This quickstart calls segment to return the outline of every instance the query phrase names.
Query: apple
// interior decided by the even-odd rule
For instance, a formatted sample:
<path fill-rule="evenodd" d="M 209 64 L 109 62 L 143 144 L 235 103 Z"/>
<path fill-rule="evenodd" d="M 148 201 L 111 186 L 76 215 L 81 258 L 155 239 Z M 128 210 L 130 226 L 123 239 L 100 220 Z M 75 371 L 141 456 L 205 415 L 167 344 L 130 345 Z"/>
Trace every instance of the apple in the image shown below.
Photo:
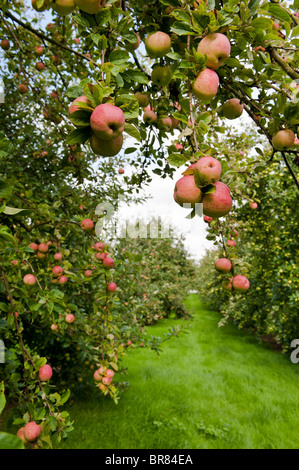
<path fill-rule="evenodd" d="M 125 170 L 122 168 L 121 167 L 118 171 L 119 174 L 124 174 Z"/>
<path fill-rule="evenodd" d="M 68 279 L 65 275 L 63 275 L 59 277 L 58 282 L 59 284 L 63 285 L 67 283 Z"/>
<path fill-rule="evenodd" d="M 57 331 L 58 329 L 58 325 L 56 324 L 52 324 L 51 327 L 52 332 L 53 331 Z"/>
<path fill-rule="evenodd" d="M 236 230 L 233 230 L 231 234 L 232 239 L 233 238 L 236 238 L 239 234 Z"/>
<path fill-rule="evenodd" d="M 140 46 L 141 40 L 139 35 L 137 33 L 136 35 L 136 41 L 132 43 L 131 42 L 129 43 L 128 41 L 127 45 L 127 49 L 130 51 L 135 51 Z"/>
<path fill-rule="evenodd" d="M 264 47 L 260 46 L 256 47 L 254 49 L 255 53 L 256 52 L 260 51 L 265 52 L 266 50 Z"/>
<path fill-rule="evenodd" d="M 196 203 L 200 203 L 202 199 L 202 193 L 195 183 L 193 175 L 186 175 L 181 178 L 176 182 L 173 196 L 176 203 L 182 206 L 186 203 L 190 203 L 193 207 Z"/>
<path fill-rule="evenodd" d="M 96 253 L 96 259 L 100 260 L 104 260 L 107 256 L 108 254 L 106 252 L 98 253 L 100 252 Z"/>
<path fill-rule="evenodd" d="M 61 276 L 63 272 L 63 268 L 59 266 L 54 266 L 56 267 L 53 267 L 52 271 L 54 276 Z"/>
<path fill-rule="evenodd" d="M 227 215 L 230 211 L 232 207 L 232 201 L 229 188 L 223 183 L 217 180 L 215 183 L 216 188 L 215 192 L 208 194 L 204 194 L 202 199 L 203 207 L 203 214 L 215 218 L 221 217 Z"/>
<path fill-rule="evenodd" d="M 111 258 L 107 256 L 103 259 L 103 265 L 108 268 L 112 268 L 114 264 L 114 260 Z"/>
<path fill-rule="evenodd" d="M 222 115 L 226 118 L 232 120 L 237 118 L 241 116 L 243 112 L 244 106 L 240 101 L 240 100 L 236 98 L 233 98 L 225 102 L 221 108 L 221 115 Z"/>
<path fill-rule="evenodd" d="M 227 246 L 232 247 L 234 247 L 236 243 L 235 242 L 234 240 L 228 240 L 227 242 Z"/>
<path fill-rule="evenodd" d="M 0 44 L 1 48 L 6 51 L 10 49 L 10 43 L 7 39 L 3 39 Z"/>
<path fill-rule="evenodd" d="M 28 87 L 24 84 L 19 84 L 18 87 L 18 92 L 21 94 L 25 94 L 29 91 Z"/>
<path fill-rule="evenodd" d="M 169 132 L 172 128 L 172 121 L 170 117 L 166 116 L 166 117 L 159 118 L 157 121 L 157 125 L 158 129 L 163 130 L 166 132 Z"/>
<path fill-rule="evenodd" d="M 253 210 L 257 209 L 258 205 L 256 202 L 251 202 L 249 206 L 252 210 Z"/>
<path fill-rule="evenodd" d="M 24 435 L 24 431 L 25 427 L 21 427 L 18 431 L 16 435 L 21 439 L 24 444 L 27 442 Z"/>
<path fill-rule="evenodd" d="M 208 216 L 204 216 L 204 218 L 203 216 L 204 222 L 208 223 L 212 222 L 213 218 Z"/>
<path fill-rule="evenodd" d="M 39 436 L 41 433 L 41 426 L 36 424 L 36 422 L 35 421 L 31 421 L 26 424 L 24 428 L 24 436 L 26 440 L 26 441 L 31 442 L 35 441 Z"/>
<path fill-rule="evenodd" d="M 112 381 L 112 377 L 103 377 L 102 382 L 104 385 L 109 385 Z"/>
<path fill-rule="evenodd" d="M 88 104 L 88 106 L 92 107 L 92 105 L 89 99 L 84 95 L 75 99 L 70 106 L 68 112 L 70 116 L 73 112 L 78 111 L 83 109 L 85 108 L 81 108 L 77 105 L 75 104 L 78 102 L 82 102 Z"/>
<path fill-rule="evenodd" d="M 138 102 L 140 107 L 145 108 L 149 103 L 149 98 L 148 94 L 140 92 L 136 92 L 135 95 L 134 95 Z"/>
<path fill-rule="evenodd" d="M 152 124 L 157 121 L 157 116 L 155 112 L 153 110 L 149 109 L 144 111 L 143 118 L 144 123 L 148 124 Z"/>
<path fill-rule="evenodd" d="M 49 249 L 48 244 L 46 243 L 40 243 L 38 246 L 38 251 L 42 253 L 47 253 Z"/>
<path fill-rule="evenodd" d="M 179 120 L 175 118 L 172 116 L 170 116 L 172 122 L 172 126 L 174 129 L 178 128 L 179 124 Z"/>
<path fill-rule="evenodd" d="M 294 146 L 295 136 L 294 132 L 290 129 L 280 130 L 277 134 L 276 133 L 272 139 L 272 143 L 275 149 L 278 150 L 284 150 Z"/>
<path fill-rule="evenodd" d="M 109 141 L 115 139 L 121 135 L 124 130 L 125 123 L 125 119 L 123 111 L 120 108 L 109 103 L 105 103 L 96 107 L 91 116 L 90 121 L 90 125 L 94 134 L 101 140 Z"/>
<path fill-rule="evenodd" d="M 91 270 L 87 270 L 84 272 L 84 276 L 87 277 L 91 277 L 92 275 L 92 271 Z"/>
<path fill-rule="evenodd" d="M 221 175 L 222 168 L 220 162 L 213 157 L 208 156 L 200 158 L 196 163 L 195 163 L 193 168 L 194 168 L 199 171 L 200 175 L 204 176 L 207 183 L 207 185 L 219 180 Z"/>
<path fill-rule="evenodd" d="M 151 79 L 153 83 L 159 86 L 166 86 L 170 83 L 172 78 L 172 74 L 171 70 L 169 66 L 155 66 L 151 74 Z"/>
<path fill-rule="evenodd" d="M 234 277 L 232 283 L 233 289 L 237 292 L 242 293 L 246 292 L 249 288 L 250 287 L 250 283 L 248 279 L 244 276 L 240 275 L 238 275 Z"/>
<path fill-rule="evenodd" d="M 171 47 L 171 39 L 169 35 L 161 31 L 157 31 L 148 35 L 145 42 L 145 47 L 148 54 L 151 58 L 159 58 L 164 56 L 170 51 Z"/>
<path fill-rule="evenodd" d="M 36 282 L 36 277 L 34 275 L 30 274 L 26 274 L 23 278 L 23 281 L 25 285 L 27 285 L 31 286 L 35 284 Z"/>
<path fill-rule="evenodd" d="M 39 379 L 42 381 L 46 381 L 50 380 L 53 374 L 52 367 L 47 364 L 46 364 L 41 367 L 40 366 L 39 373 Z"/>
<path fill-rule="evenodd" d="M 118 288 L 117 287 L 116 283 L 112 282 L 110 282 L 107 287 L 107 290 L 110 292 L 116 292 L 114 291 Z"/>
<path fill-rule="evenodd" d="M 58 98 L 58 94 L 55 92 L 51 92 L 49 96 L 51 97 L 49 98 L 56 99 Z"/>
<path fill-rule="evenodd" d="M 117 137 L 115 139 L 109 140 L 110 141 L 100 139 L 94 134 L 90 137 L 90 142 L 91 148 L 95 154 L 100 155 L 104 157 L 109 157 L 117 155 L 120 151 L 122 147 L 123 143 L 123 135 L 121 134 Z"/>
<path fill-rule="evenodd" d="M 66 314 L 65 319 L 66 322 L 70 324 L 74 322 L 75 318 L 76 317 L 72 314 Z"/>
<path fill-rule="evenodd" d="M 232 265 L 229 259 L 225 258 L 219 258 L 215 263 L 215 267 L 216 271 L 223 273 L 228 273 L 231 269 Z"/>
<path fill-rule="evenodd" d="M 233 278 L 229 278 L 231 279 L 224 280 L 222 283 L 222 287 L 223 289 L 231 291 L 232 289 L 232 284 Z"/>
<path fill-rule="evenodd" d="M 17 260 L 12 260 L 11 263 L 13 265 L 18 265 L 19 261 Z"/>
<path fill-rule="evenodd" d="M 42 56 L 44 52 L 43 46 L 35 46 L 34 49 L 36 55 L 38 56 Z"/>
<path fill-rule="evenodd" d="M 54 256 L 54 260 L 59 261 L 62 259 L 62 254 L 60 253 L 55 253 Z"/>
<path fill-rule="evenodd" d="M 217 92 L 219 83 L 219 77 L 215 71 L 207 68 L 204 68 L 199 74 L 195 80 L 192 85 L 192 90 L 194 95 L 200 100 L 207 103 L 211 101 L 215 96 Z"/>
<path fill-rule="evenodd" d="M 100 9 L 104 7 L 106 3 L 106 0 L 75 0 L 75 2 L 79 8 L 80 9 L 85 12 L 89 14 L 96 14 Z"/>
<path fill-rule="evenodd" d="M 76 37 L 75 39 L 74 37 L 74 43 L 77 45 L 81 44 L 80 43 L 80 39 Z"/>
<path fill-rule="evenodd" d="M 105 372 L 106 376 L 110 378 L 113 378 L 115 374 L 113 370 L 111 369 L 107 369 Z"/>
<path fill-rule="evenodd" d="M 46 10 L 47 10 L 48 6 L 48 1 L 44 1 L 44 5 L 43 3 L 42 7 L 37 7 L 37 0 L 32 0 L 31 3 L 33 8 L 38 12 L 42 12 Z"/>
<path fill-rule="evenodd" d="M 96 370 L 93 375 L 95 381 L 97 382 L 101 382 L 103 377 L 101 374 L 102 374 L 102 373 L 101 369 L 104 369 L 102 368 L 100 368 Z"/>
<path fill-rule="evenodd" d="M 55 3 L 51 4 L 52 8 L 58 15 L 63 16 L 70 14 L 76 7 L 76 5 L 75 0 L 55 0 Z"/>
<path fill-rule="evenodd" d="M 127 343 L 128 346 L 132 345 L 132 342 L 129 340 Z"/>
<path fill-rule="evenodd" d="M 183 150 L 184 148 L 182 144 L 180 143 L 176 143 L 175 146 L 177 150 Z"/>
<path fill-rule="evenodd" d="M 105 244 L 102 242 L 97 242 L 94 246 L 94 248 L 98 251 L 103 251 L 105 247 Z"/>
<path fill-rule="evenodd" d="M 231 46 L 229 41 L 225 35 L 221 33 L 212 33 L 204 37 L 200 42 L 198 46 L 197 52 L 201 54 L 205 54 L 207 57 L 206 67 L 215 70 L 219 68 L 226 61 L 230 54 Z"/>
<path fill-rule="evenodd" d="M 43 71 L 46 67 L 44 63 L 42 62 L 37 62 L 35 68 L 39 71 Z"/>
<path fill-rule="evenodd" d="M 81 229 L 85 231 L 89 231 L 88 232 L 93 230 L 94 226 L 94 224 L 92 220 L 90 219 L 86 219 L 82 220 L 82 221 L 80 225 Z"/>
<path fill-rule="evenodd" d="M 37 258 L 40 259 L 44 259 L 48 256 L 46 254 L 39 251 L 37 253 Z"/>
<path fill-rule="evenodd" d="M 61 62 L 61 58 L 57 55 L 52 55 L 52 60 L 55 65 L 59 65 Z"/>

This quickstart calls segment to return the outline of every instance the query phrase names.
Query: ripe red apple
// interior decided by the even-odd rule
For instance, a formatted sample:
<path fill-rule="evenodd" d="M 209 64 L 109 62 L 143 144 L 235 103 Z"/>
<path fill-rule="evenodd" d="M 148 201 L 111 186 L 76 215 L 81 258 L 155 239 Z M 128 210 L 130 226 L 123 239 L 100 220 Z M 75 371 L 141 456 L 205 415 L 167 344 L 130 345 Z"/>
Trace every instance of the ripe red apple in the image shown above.
<path fill-rule="evenodd" d="M 102 367 L 98 369 L 94 372 L 93 376 L 95 381 L 97 382 L 101 382 L 103 377 L 102 374 L 103 370 L 102 370 L 103 368 Z"/>
<path fill-rule="evenodd" d="M 148 35 L 145 42 L 145 47 L 148 54 L 151 58 L 159 58 L 164 56 L 170 51 L 171 47 L 171 39 L 169 35 L 161 31 L 157 31 Z"/>
<path fill-rule="evenodd" d="M 192 206 L 196 203 L 200 203 L 202 199 L 202 193 L 200 189 L 196 186 L 193 175 L 186 175 L 181 178 L 176 182 L 174 191 L 174 195 L 173 195 L 175 202 L 181 206 L 186 203 L 190 203 Z"/>
<path fill-rule="evenodd" d="M 108 254 L 106 252 L 98 253 L 100 252 L 96 253 L 96 259 L 100 260 L 104 260 L 107 256 Z"/>
<path fill-rule="evenodd" d="M 260 51 L 265 52 L 266 50 L 264 47 L 260 46 L 256 47 L 254 49 L 255 53 L 256 52 Z"/>
<path fill-rule="evenodd" d="M 124 174 L 125 170 L 122 168 L 121 167 L 118 171 L 119 174 Z"/>
<path fill-rule="evenodd" d="M 194 165 L 194 168 L 198 170 L 201 175 L 204 176 L 208 184 L 214 183 L 214 182 L 219 180 L 221 175 L 222 168 L 220 162 L 214 158 L 209 156 L 208 156 L 200 158 Z"/>
<path fill-rule="evenodd" d="M 112 381 L 112 377 L 103 377 L 102 382 L 104 385 L 109 385 Z"/>
<path fill-rule="evenodd" d="M 25 427 L 21 427 L 18 431 L 16 435 L 21 439 L 24 444 L 27 442 L 24 435 L 24 431 Z"/>
<path fill-rule="evenodd" d="M 44 259 L 48 256 L 46 254 L 39 251 L 37 253 L 37 258 L 40 259 Z"/>
<path fill-rule="evenodd" d="M 72 314 L 66 314 L 65 319 L 66 322 L 70 324 L 74 322 L 75 318 L 76 317 Z"/>
<path fill-rule="evenodd" d="M 272 143 L 275 149 L 278 150 L 284 150 L 294 146 L 295 136 L 294 132 L 290 129 L 280 130 L 277 134 L 276 133 L 272 139 Z"/>
<path fill-rule="evenodd" d="M 94 226 L 94 224 L 92 220 L 90 219 L 86 219 L 82 220 L 82 221 L 80 225 L 81 227 L 84 231 L 88 231 L 88 232 L 93 230 Z"/>
<path fill-rule="evenodd" d="M 212 222 L 213 218 L 208 216 L 204 216 L 204 222 L 208 223 Z"/>
<path fill-rule="evenodd" d="M 233 278 L 229 278 L 231 279 L 224 280 L 222 283 L 222 287 L 223 289 L 231 291 L 232 289 L 232 284 Z"/>
<path fill-rule="evenodd" d="M 98 251 L 103 251 L 105 247 L 105 244 L 102 242 L 97 242 L 94 246 L 94 248 Z"/>
<path fill-rule="evenodd" d="M 34 275 L 30 274 L 26 274 L 23 278 L 23 281 L 25 285 L 27 285 L 31 286 L 35 284 L 36 282 L 36 277 Z"/>
<path fill-rule="evenodd" d="M 158 119 L 157 121 L 157 125 L 158 129 L 163 130 L 167 132 L 169 132 L 172 128 L 172 121 L 170 117 L 168 115 L 167 117 L 163 117 Z"/>
<path fill-rule="evenodd" d="M 104 7 L 106 3 L 106 0 L 75 0 L 76 3 L 80 10 L 90 14 L 96 14 L 100 9 Z"/>
<path fill-rule="evenodd" d="M 221 217 L 227 215 L 230 211 L 232 207 L 232 201 L 229 188 L 223 183 L 219 181 L 215 182 L 216 189 L 214 193 L 204 194 L 202 199 L 203 207 L 203 214 L 215 218 Z"/>
<path fill-rule="evenodd" d="M 11 263 L 13 265 L 18 265 L 19 261 L 17 260 L 12 260 Z"/>
<path fill-rule="evenodd" d="M 32 422 L 27 423 L 24 428 L 24 436 L 27 442 L 34 442 L 39 436 L 41 433 L 41 426 L 36 424 L 36 422 L 34 421 L 30 421 Z"/>
<path fill-rule="evenodd" d="M 258 205 L 256 202 L 251 202 L 249 206 L 252 210 L 253 210 L 257 209 Z"/>
<path fill-rule="evenodd" d="M 114 260 L 111 258 L 107 256 L 103 259 L 103 265 L 108 268 L 112 268 L 114 265 Z"/>
<path fill-rule="evenodd" d="M 9 50 L 10 46 L 10 43 L 7 39 L 3 39 L 0 44 L 1 48 L 6 51 Z"/>
<path fill-rule="evenodd" d="M 39 62 L 35 64 L 37 65 L 35 66 L 38 71 L 43 71 L 46 67 L 44 63 L 43 62 Z"/>
<path fill-rule="evenodd" d="M 90 121 L 90 125 L 94 134 L 101 140 L 109 141 L 115 139 L 121 135 L 124 130 L 125 120 L 124 114 L 122 110 L 118 107 L 108 103 L 104 103 L 96 107 L 91 116 Z"/>
<path fill-rule="evenodd" d="M 228 273 L 231 269 L 232 265 L 229 259 L 225 258 L 219 258 L 215 263 L 215 267 L 216 271 L 223 273 Z"/>
<path fill-rule="evenodd" d="M 198 46 L 197 52 L 201 54 L 205 54 L 207 57 L 206 67 L 215 70 L 219 68 L 226 61 L 230 54 L 231 48 L 230 43 L 226 36 L 221 33 L 213 33 L 206 36 L 201 40 Z"/>
<path fill-rule="evenodd" d="M 117 137 L 115 139 L 109 140 L 110 141 L 100 139 L 94 134 L 90 137 L 90 142 L 91 148 L 95 154 L 100 155 L 104 157 L 109 157 L 117 155 L 120 151 L 122 147 L 123 143 L 123 135 L 121 134 Z"/>
<path fill-rule="evenodd" d="M 236 98 L 232 98 L 223 104 L 221 108 L 221 115 L 230 120 L 236 119 L 237 118 L 241 116 L 243 112 L 244 106 L 240 101 L 240 100 Z"/>
<path fill-rule="evenodd" d="M 63 275 L 59 277 L 58 282 L 58 283 L 62 285 L 67 283 L 68 279 L 65 275 Z"/>
<path fill-rule="evenodd" d="M 62 260 L 62 254 L 60 253 L 55 253 L 54 256 L 54 260 L 58 261 Z"/>
<path fill-rule="evenodd" d="M 35 46 L 34 49 L 36 55 L 38 56 L 42 56 L 44 51 L 43 46 Z"/>
<path fill-rule="evenodd" d="M 38 251 L 42 253 L 47 253 L 49 249 L 48 244 L 44 243 L 40 243 L 38 246 Z"/>
<path fill-rule="evenodd" d="M 235 242 L 234 240 L 228 240 L 227 242 L 227 246 L 232 247 L 234 247 L 236 243 Z"/>
<path fill-rule="evenodd" d="M 21 94 L 25 94 L 29 91 L 28 87 L 24 84 L 19 84 L 18 87 L 18 92 Z"/>
<path fill-rule="evenodd" d="M 75 104 L 78 102 L 82 102 L 88 104 L 91 108 L 92 106 L 92 105 L 89 99 L 84 95 L 75 99 L 70 106 L 68 112 L 70 116 L 73 112 L 83 109 L 84 108 L 81 108 L 77 105 Z"/>
<path fill-rule="evenodd" d="M 39 379 L 42 381 L 46 381 L 50 380 L 53 374 L 52 367 L 47 364 L 44 364 L 39 370 Z"/>
<path fill-rule="evenodd" d="M 81 44 L 80 43 L 80 39 L 78 38 L 74 38 L 74 43 L 77 45 Z"/>
<path fill-rule="evenodd" d="M 216 71 L 206 68 L 200 72 L 198 76 L 195 80 L 192 85 L 192 90 L 194 95 L 200 100 L 207 103 L 211 101 L 215 96 L 217 92 L 219 83 L 219 78 Z"/>
<path fill-rule="evenodd" d="M 181 143 L 176 143 L 175 146 L 177 150 L 183 150 L 184 147 L 183 146 Z"/>
<path fill-rule="evenodd" d="M 106 376 L 110 378 L 113 378 L 115 374 L 113 370 L 111 369 L 107 369 L 105 372 Z"/>
<path fill-rule="evenodd" d="M 52 271 L 54 276 L 58 276 L 62 275 L 63 272 L 63 268 L 59 266 L 54 266 L 56 267 L 53 267 Z"/>
<path fill-rule="evenodd" d="M 248 279 L 244 276 L 240 275 L 238 275 L 233 278 L 232 285 L 235 291 L 241 293 L 245 292 L 249 289 L 250 285 L 250 283 Z"/>
<path fill-rule="evenodd" d="M 171 70 L 169 66 L 155 66 L 151 74 L 151 79 L 153 83 L 159 86 L 166 86 L 170 83 L 172 78 L 172 74 Z"/>
<path fill-rule="evenodd" d="M 39 250 L 38 249 L 38 245 L 35 243 L 29 243 L 31 244 L 27 245 L 35 251 Z"/>
<path fill-rule="evenodd" d="M 57 331 L 58 329 L 58 325 L 56 324 L 52 324 L 51 327 L 52 332 L 53 331 Z"/>
<path fill-rule="evenodd" d="M 157 121 L 157 117 L 156 113 L 152 110 L 148 109 L 147 111 L 146 109 L 143 115 L 143 119 L 144 123 L 148 124 L 152 124 Z"/>
<path fill-rule="evenodd" d="M 127 343 L 128 346 L 132 345 L 132 342 L 129 340 Z"/>
<path fill-rule="evenodd" d="M 110 282 L 107 287 L 108 291 L 111 292 L 115 292 L 117 288 L 117 287 L 116 283 L 112 282 Z"/>
<path fill-rule="evenodd" d="M 91 277 L 92 275 L 92 271 L 91 270 L 87 270 L 84 272 L 84 276 L 87 277 Z"/>
<path fill-rule="evenodd" d="M 135 95 L 134 95 L 138 102 L 140 107 L 145 108 L 149 103 L 149 98 L 148 94 L 140 92 L 136 92 Z"/>
<path fill-rule="evenodd" d="M 52 8 L 57 14 L 61 16 L 65 16 L 71 13 L 76 7 L 75 0 L 55 0 L 55 3 L 51 4 Z"/>

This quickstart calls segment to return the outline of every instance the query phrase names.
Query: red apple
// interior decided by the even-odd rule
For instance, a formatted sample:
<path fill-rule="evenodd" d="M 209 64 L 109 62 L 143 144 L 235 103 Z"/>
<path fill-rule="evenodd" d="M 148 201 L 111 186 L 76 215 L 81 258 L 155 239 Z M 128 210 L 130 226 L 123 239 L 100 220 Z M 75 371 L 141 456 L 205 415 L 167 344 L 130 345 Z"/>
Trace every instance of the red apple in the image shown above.
<path fill-rule="evenodd" d="M 104 260 L 107 256 L 107 253 L 106 252 L 98 253 L 100 252 L 96 253 L 96 259 L 100 260 Z"/>
<path fill-rule="evenodd" d="M 54 266 L 56 267 L 53 267 L 52 271 L 54 276 L 58 276 L 62 275 L 63 272 L 63 268 L 59 266 Z"/>
<path fill-rule="evenodd" d="M 116 283 L 112 282 L 110 282 L 107 287 L 108 291 L 111 292 L 116 292 L 114 291 L 118 288 L 117 287 Z"/>
<path fill-rule="evenodd" d="M 84 272 L 84 276 L 87 277 L 91 277 L 92 275 L 92 271 L 91 270 L 87 270 Z"/>
<path fill-rule="evenodd" d="M 248 279 L 244 276 L 240 275 L 238 275 L 233 278 L 233 280 L 232 285 L 235 291 L 241 293 L 245 292 L 249 289 L 250 285 L 250 283 Z"/>
<path fill-rule="evenodd" d="M 206 103 L 210 102 L 215 96 L 218 90 L 219 80 L 217 73 L 213 70 L 206 68 L 200 72 L 198 76 L 195 80 L 192 85 L 193 94 L 200 100 Z"/>
<path fill-rule="evenodd" d="M 19 261 L 17 260 L 12 260 L 11 263 L 13 265 L 18 265 Z"/>
<path fill-rule="evenodd" d="M 66 314 L 65 319 L 66 322 L 70 324 L 74 322 L 75 318 L 76 317 L 72 314 Z"/>
<path fill-rule="evenodd" d="M 204 222 L 208 223 L 212 222 L 213 218 L 208 216 L 204 216 Z"/>
<path fill-rule="evenodd" d="M 235 242 L 234 240 L 228 240 L 227 242 L 227 246 L 232 247 L 234 247 L 236 243 Z"/>
<path fill-rule="evenodd" d="M 30 274 L 26 274 L 23 278 L 23 281 L 25 285 L 27 285 L 31 286 L 35 284 L 36 282 L 36 277 L 34 275 Z"/>
<path fill-rule="evenodd" d="M 144 111 L 143 118 L 144 123 L 148 124 L 152 124 L 157 121 L 157 117 L 156 113 L 152 110 L 149 109 Z"/>
<path fill-rule="evenodd" d="M 36 422 L 34 421 L 30 421 L 32 422 L 27 423 L 24 428 L 24 436 L 27 442 L 34 442 L 39 436 L 41 433 L 41 426 L 36 424 Z"/>
<path fill-rule="evenodd" d="M 48 244 L 44 243 L 42 243 L 38 245 L 38 251 L 42 253 L 47 253 L 49 249 Z"/>
<path fill-rule="evenodd" d="M 50 380 L 53 374 L 52 367 L 47 364 L 44 364 L 39 370 L 39 379 L 42 381 L 46 381 Z"/>
<path fill-rule="evenodd" d="M 18 87 L 18 91 L 20 94 L 24 94 L 28 93 L 29 89 L 28 88 L 25 84 L 19 84 Z"/>
<path fill-rule="evenodd" d="M 124 114 L 122 110 L 118 107 L 108 103 L 104 103 L 96 107 L 91 116 L 90 121 L 90 125 L 94 134 L 101 140 L 109 141 L 115 139 L 121 135 L 124 130 L 125 120 Z"/>
<path fill-rule="evenodd" d="M 39 62 L 35 64 L 37 65 L 35 66 L 38 71 L 43 71 L 46 67 L 44 63 L 43 62 Z"/>
<path fill-rule="evenodd" d="M 222 287 L 223 289 L 231 291 L 232 289 L 232 284 L 233 278 L 229 278 L 231 279 L 224 280 L 222 283 Z"/>
<path fill-rule="evenodd" d="M 58 282 L 59 284 L 63 285 L 67 283 L 68 279 L 65 275 L 63 275 L 59 277 Z"/>
<path fill-rule="evenodd" d="M 88 104 L 88 106 L 92 107 L 92 105 L 89 99 L 84 95 L 75 99 L 70 106 L 68 112 L 70 116 L 73 112 L 78 111 L 83 109 L 85 108 L 81 108 L 75 103 L 80 102 Z"/>
<path fill-rule="evenodd" d="M 208 156 L 200 158 L 194 165 L 194 168 L 198 170 L 200 174 L 200 175 L 204 176 L 207 183 L 207 185 L 219 180 L 221 175 L 222 168 L 220 162 L 214 158 L 209 156 Z"/>
<path fill-rule="evenodd" d="M 232 207 L 232 201 L 229 188 L 223 183 L 219 181 L 215 181 L 216 191 L 212 193 L 208 194 L 204 194 L 202 199 L 203 207 L 203 214 L 215 218 L 221 217 L 227 215 L 230 211 Z"/>
<path fill-rule="evenodd" d="M 200 189 L 196 185 L 194 179 L 194 175 L 186 175 L 181 178 L 176 182 L 174 191 L 174 195 L 173 195 L 175 202 L 181 206 L 186 203 L 190 203 L 193 207 L 196 203 L 200 203 L 202 199 L 202 193 Z"/>
<path fill-rule="evenodd" d="M 18 431 L 16 435 L 21 439 L 24 444 L 27 442 L 24 435 L 24 431 L 25 427 L 21 427 Z"/>
<path fill-rule="evenodd" d="M 60 253 L 55 253 L 54 256 L 54 260 L 58 261 L 62 260 L 62 254 Z"/>
<path fill-rule="evenodd" d="M 114 139 L 108 141 L 99 139 L 95 134 L 93 134 L 90 139 L 91 148 L 95 154 L 100 155 L 104 157 L 109 157 L 117 155 L 120 151 L 122 147 L 123 143 L 123 135 L 121 134 L 117 137 Z"/>
<path fill-rule="evenodd" d="M 252 210 L 253 210 L 257 209 L 258 205 L 256 202 L 251 202 L 249 206 Z"/>
<path fill-rule="evenodd" d="M 44 50 L 43 47 L 44 46 L 35 46 L 34 49 L 36 55 L 39 56 L 43 55 Z"/>
<path fill-rule="evenodd" d="M 159 32 L 155 32 L 148 35 L 145 42 L 145 47 L 148 54 L 151 58 L 157 58 L 165 56 L 170 50 L 171 48 L 171 39 L 169 35 L 161 31 L 157 31 Z"/>
<path fill-rule="evenodd" d="M 215 263 L 215 269 L 219 272 L 224 273 L 228 273 L 231 269 L 232 265 L 229 259 L 225 258 L 219 258 Z"/>
<path fill-rule="evenodd" d="M 82 230 L 87 231 L 88 231 L 88 232 L 93 230 L 94 226 L 94 224 L 92 220 L 90 219 L 84 219 L 81 223 L 80 225 L 82 229 Z"/>
<path fill-rule="evenodd" d="M 38 249 L 38 245 L 35 243 L 30 243 L 28 246 L 35 251 L 39 250 Z"/>
<path fill-rule="evenodd" d="M 112 268 L 114 265 L 114 260 L 111 258 L 107 256 L 103 259 L 103 265 L 108 268 Z"/>
<path fill-rule="evenodd" d="M 3 39 L 0 44 L 1 48 L 6 51 L 9 50 L 10 46 L 10 44 L 8 40 L 4 39 Z"/>
<path fill-rule="evenodd" d="M 220 33 L 212 33 L 204 37 L 200 42 L 198 46 L 197 52 L 201 54 L 205 54 L 207 57 L 206 67 L 214 70 L 219 68 L 226 61 L 229 56 L 231 51 L 231 47 L 230 43 L 228 39 L 224 34 Z"/>
<path fill-rule="evenodd" d="M 121 167 L 118 171 L 119 174 L 124 174 L 125 170 L 122 168 Z"/>
<path fill-rule="evenodd" d="M 157 121 L 157 125 L 158 129 L 163 130 L 167 132 L 169 132 L 172 128 L 172 122 L 171 118 L 167 116 L 168 117 L 163 117 L 158 119 Z"/>

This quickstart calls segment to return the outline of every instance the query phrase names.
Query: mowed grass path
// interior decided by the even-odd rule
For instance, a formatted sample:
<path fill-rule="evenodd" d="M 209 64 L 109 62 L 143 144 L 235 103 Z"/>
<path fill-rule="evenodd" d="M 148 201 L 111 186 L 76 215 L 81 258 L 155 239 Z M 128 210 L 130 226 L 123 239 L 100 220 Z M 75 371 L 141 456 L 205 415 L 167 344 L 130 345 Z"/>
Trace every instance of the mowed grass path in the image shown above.
<path fill-rule="evenodd" d="M 75 421 L 75 429 L 62 444 L 63 448 L 98 449 L 162 449 L 235 448 L 248 449 L 271 448 L 299 448 L 299 364 L 292 364 L 289 357 L 271 350 L 267 345 L 261 344 L 252 336 L 239 330 L 232 324 L 220 329 L 216 326 L 222 315 L 204 309 L 195 294 L 186 300 L 188 308 L 194 310 L 194 318 L 188 335 L 182 335 L 165 343 L 160 357 L 148 350 L 130 351 L 125 361 L 128 371 L 128 376 L 121 375 L 118 380 L 130 382 L 130 386 L 121 392 L 120 404 L 116 405 L 107 397 L 95 397 L 76 400 L 69 408 L 72 417 Z M 160 335 L 172 325 L 180 324 L 180 320 L 166 320 L 148 329 L 149 334 Z"/>

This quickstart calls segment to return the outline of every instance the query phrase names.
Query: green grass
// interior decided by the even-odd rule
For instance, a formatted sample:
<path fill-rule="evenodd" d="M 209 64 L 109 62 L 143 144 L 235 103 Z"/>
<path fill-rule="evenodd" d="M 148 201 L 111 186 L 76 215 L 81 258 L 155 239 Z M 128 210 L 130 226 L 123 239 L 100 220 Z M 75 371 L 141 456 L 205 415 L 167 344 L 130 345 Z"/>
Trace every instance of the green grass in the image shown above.
<path fill-rule="evenodd" d="M 251 449 L 268 448 L 299 448 L 299 365 L 292 364 L 289 357 L 276 352 L 233 325 L 218 328 L 217 324 L 221 317 L 218 313 L 206 310 L 195 294 L 187 298 L 187 307 L 194 310 L 194 319 L 189 334 L 174 338 L 163 345 L 163 351 L 160 357 L 148 350 L 131 351 L 125 361 L 128 371 L 128 376 L 120 376 L 120 380 L 129 382 L 130 386 L 122 391 L 119 404 L 115 405 L 108 397 L 77 398 L 68 408 L 75 423 L 75 429 L 61 445 L 66 448 L 95 449 L 164 449 L 233 448 Z M 173 325 L 179 324 L 180 320 L 166 320 L 148 329 L 149 333 L 159 335 Z"/>

